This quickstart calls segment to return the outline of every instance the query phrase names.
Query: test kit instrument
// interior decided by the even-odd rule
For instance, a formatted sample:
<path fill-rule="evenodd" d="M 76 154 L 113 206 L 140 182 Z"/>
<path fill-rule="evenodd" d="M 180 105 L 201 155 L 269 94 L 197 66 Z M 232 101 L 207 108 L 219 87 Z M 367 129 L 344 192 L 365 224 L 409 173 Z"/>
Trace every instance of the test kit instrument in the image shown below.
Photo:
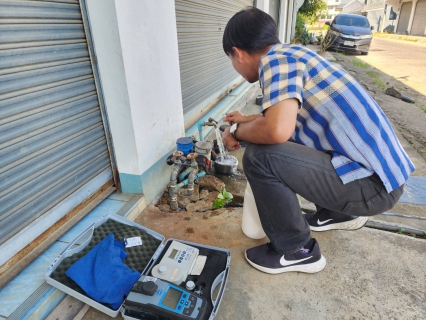
<path fill-rule="evenodd" d="M 199 250 L 193 247 L 174 240 L 173 240 L 165 254 L 159 263 L 152 268 L 151 272 L 153 276 L 170 282 L 179 286 L 193 270 L 204 267 L 205 261 L 205 256 L 199 256 Z M 195 267 L 197 263 L 197 267 Z"/>
<path fill-rule="evenodd" d="M 117 317 L 120 313 L 124 320 L 152 320 L 167 319 L 190 320 L 213 320 L 219 310 L 229 273 L 231 255 L 229 250 L 175 239 L 164 240 L 164 236 L 145 227 L 114 214 L 106 214 L 85 229 L 81 234 L 71 241 L 63 251 L 48 267 L 45 273 L 46 282 L 81 301 L 99 310 L 110 317 Z M 119 308 L 113 307 L 108 303 L 96 300 L 88 294 L 66 275 L 66 271 L 76 262 L 90 251 L 94 246 L 102 241 L 109 233 L 114 233 L 114 238 L 119 241 L 126 240 L 127 244 L 125 250 L 128 255 L 124 262 L 130 269 L 139 271 L 141 275 L 137 277 L 138 281 L 127 291 Z M 175 283 L 159 277 L 154 277 L 152 270 L 156 270 L 163 266 L 173 271 L 177 269 L 175 276 Z"/>
<path fill-rule="evenodd" d="M 192 319 L 196 320 L 203 319 L 206 305 L 206 299 L 196 295 L 182 288 L 162 280 L 152 277 L 142 276 L 134 285 L 126 300 L 127 315 L 143 319 L 149 318 L 149 316 L 158 315 L 172 319 Z"/>

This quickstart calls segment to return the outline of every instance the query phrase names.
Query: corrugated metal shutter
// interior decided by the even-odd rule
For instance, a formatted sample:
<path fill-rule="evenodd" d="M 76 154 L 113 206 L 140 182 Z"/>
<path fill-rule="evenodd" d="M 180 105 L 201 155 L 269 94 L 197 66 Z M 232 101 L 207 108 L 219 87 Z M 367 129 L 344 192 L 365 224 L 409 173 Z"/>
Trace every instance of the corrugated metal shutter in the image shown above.
<path fill-rule="evenodd" d="M 411 32 L 412 35 L 421 35 L 421 36 L 425 35 L 426 23 L 426 0 L 418 0 L 413 20 Z"/>
<path fill-rule="evenodd" d="M 104 128 L 78 0 L 50 0 L 49 2 L 35 1 L 0 1 L 0 217 L 0 244 L 5 241 L 67 197 L 106 170 L 110 170 L 111 166 Z"/>
<path fill-rule="evenodd" d="M 233 15 L 245 7 L 253 5 L 253 0 L 175 0 L 179 51 L 180 68 L 183 104 L 186 126 L 190 120 L 189 112 L 194 113 L 194 109 L 201 112 L 204 107 L 225 93 L 237 80 L 239 76 L 224 53 L 222 47 L 222 37 L 226 24 Z"/>
<path fill-rule="evenodd" d="M 397 33 L 404 34 L 405 34 L 408 28 L 409 21 L 411 13 L 411 10 L 413 2 L 412 1 L 410 2 L 404 2 L 402 5 L 398 22 L 397 29 Z"/>

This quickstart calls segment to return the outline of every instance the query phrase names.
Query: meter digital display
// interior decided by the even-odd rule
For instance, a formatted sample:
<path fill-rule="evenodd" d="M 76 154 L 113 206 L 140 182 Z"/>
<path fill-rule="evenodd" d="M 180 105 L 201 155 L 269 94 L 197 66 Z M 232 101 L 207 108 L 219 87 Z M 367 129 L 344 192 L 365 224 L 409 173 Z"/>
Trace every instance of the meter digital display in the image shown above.
<path fill-rule="evenodd" d="M 181 297 L 182 292 L 175 289 L 171 287 L 170 286 L 167 293 L 165 296 L 163 301 L 162 302 L 163 305 L 172 309 L 175 309 Z"/>
<path fill-rule="evenodd" d="M 174 259 L 176 255 L 178 252 L 179 251 L 175 249 L 174 248 L 169 256 L 169 258 Z"/>

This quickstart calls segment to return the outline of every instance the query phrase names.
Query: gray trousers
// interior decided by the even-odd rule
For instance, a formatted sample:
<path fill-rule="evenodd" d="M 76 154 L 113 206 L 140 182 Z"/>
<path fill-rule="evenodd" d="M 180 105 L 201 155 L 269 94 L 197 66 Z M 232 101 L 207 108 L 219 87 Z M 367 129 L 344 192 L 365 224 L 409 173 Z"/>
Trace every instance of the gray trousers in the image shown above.
<path fill-rule="evenodd" d="M 310 228 L 301 211 L 296 193 L 317 205 L 317 209 L 324 208 L 338 213 L 360 216 L 370 216 L 385 212 L 393 207 L 399 199 L 403 192 L 403 185 L 389 194 L 377 174 L 345 184 L 344 185 L 331 164 L 331 155 L 290 141 L 279 145 L 264 145 L 248 144 L 243 159 L 244 171 L 251 186 L 256 203 L 263 229 L 272 243 L 281 254 L 296 252 L 310 240 Z"/>

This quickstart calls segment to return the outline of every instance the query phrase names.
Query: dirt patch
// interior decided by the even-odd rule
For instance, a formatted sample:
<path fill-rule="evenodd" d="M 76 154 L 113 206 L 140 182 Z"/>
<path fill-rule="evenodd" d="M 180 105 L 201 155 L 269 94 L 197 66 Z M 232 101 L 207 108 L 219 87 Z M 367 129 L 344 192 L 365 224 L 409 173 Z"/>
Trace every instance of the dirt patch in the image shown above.
<path fill-rule="evenodd" d="M 186 233 L 193 234 L 194 233 L 194 229 L 190 227 L 189 227 L 187 228 L 186 229 Z"/>

